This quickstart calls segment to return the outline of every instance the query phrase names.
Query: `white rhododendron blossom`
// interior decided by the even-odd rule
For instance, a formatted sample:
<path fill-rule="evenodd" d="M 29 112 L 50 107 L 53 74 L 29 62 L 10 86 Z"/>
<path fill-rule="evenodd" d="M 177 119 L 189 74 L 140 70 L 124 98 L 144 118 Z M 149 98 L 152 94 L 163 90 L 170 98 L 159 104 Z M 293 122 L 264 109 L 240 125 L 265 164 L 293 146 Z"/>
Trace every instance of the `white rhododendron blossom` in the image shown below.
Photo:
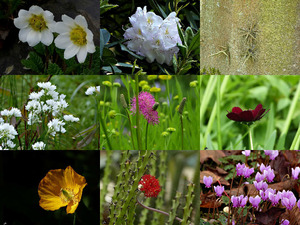
<path fill-rule="evenodd" d="M 34 46 L 41 42 L 48 46 L 53 42 L 53 34 L 55 26 L 54 15 L 49 11 L 44 11 L 41 7 L 33 5 L 29 9 L 29 11 L 22 9 L 18 12 L 18 17 L 14 19 L 14 25 L 20 29 L 19 36 L 20 41 L 24 42 L 28 42 L 29 46 Z"/>
<path fill-rule="evenodd" d="M 97 87 L 93 86 L 91 87 L 89 87 L 85 93 L 87 95 L 92 95 L 96 92 L 100 93 L 100 86 L 95 86 Z"/>
<path fill-rule="evenodd" d="M 171 66 L 173 62 L 172 60 L 174 53 L 176 56 L 179 51 L 177 44 L 182 44 L 181 40 L 178 33 L 177 23 L 180 27 L 179 21 L 179 17 L 178 19 L 175 12 L 170 13 L 167 18 L 163 20 L 161 17 L 152 12 L 147 12 L 146 5 L 143 10 L 138 6 L 136 13 L 129 18 L 129 20 L 132 26 L 125 31 L 124 38 L 129 41 L 126 42 L 127 46 L 130 50 L 135 52 L 139 55 L 146 57 L 147 61 L 151 63 L 155 60 L 160 64 L 166 63 L 167 65 Z"/>
<path fill-rule="evenodd" d="M 45 150 L 46 144 L 45 143 L 41 141 L 42 142 L 36 142 L 36 143 L 32 145 L 32 149 L 35 150 Z"/>
<path fill-rule="evenodd" d="M 74 19 L 73 19 L 66 15 L 62 15 L 62 22 L 57 22 L 55 28 L 55 32 L 59 33 L 58 37 L 54 40 L 56 47 L 61 49 L 65 49 L 64 54 L 64 59 L 69 59 L 77 55 L 78 63 L 84 63 L 88 53 L 92 53 L 96 52 L 95 47 L 93 40 L 93 36 L 92 32 L 88 29 L 88 25 L 86 20 L 83 16 L 79 15 Z"/>

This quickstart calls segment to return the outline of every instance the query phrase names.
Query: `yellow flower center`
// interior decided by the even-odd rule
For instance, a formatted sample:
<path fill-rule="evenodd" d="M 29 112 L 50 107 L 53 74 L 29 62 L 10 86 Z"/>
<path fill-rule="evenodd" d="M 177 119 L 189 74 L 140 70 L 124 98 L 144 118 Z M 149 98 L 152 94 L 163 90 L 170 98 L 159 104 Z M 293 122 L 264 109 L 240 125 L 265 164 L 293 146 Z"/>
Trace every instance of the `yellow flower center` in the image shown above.
<path fill-rule="evenodd" d="M 74 202 L 76 201 L 75 194 L 74 194 L 72 189 L 68 188 L 64 188 L 66 189 L 61 189 L 60 193 L 60 197 L 63 203 L 67 203 L 71 201 L 75 201 Z"/>
<path fill-rule="evenodd" d="M 82 46 L 87 44 L 87 34 L 83 28 L 79 26 L 77 26 L 71 30 L 70 34 L 70 38 L 73 42 L 75 45 Z"/>
<path fill-rule="evenodd" d="M 150 18 L 148 18 L 147 21 L 149 24 L 152 24 L 153 22 L 154 21 Z"/>
<path fill-rule="evenodd" d="M 158 40 L 156 41 L 156 45 L 160 46 L 158 45 L 160 45 L 160 41 Z"/>
<path fill-rule="evenodd" d="M 43 30 L 48 28 L 47 25 L 46 21 L 45 21 L 43 16 L 41 15 L 37 15 L 33 14 L 30 18 L 29 20 L 29 24 L 33 30 L 38 31 L 43 31 Z"/>

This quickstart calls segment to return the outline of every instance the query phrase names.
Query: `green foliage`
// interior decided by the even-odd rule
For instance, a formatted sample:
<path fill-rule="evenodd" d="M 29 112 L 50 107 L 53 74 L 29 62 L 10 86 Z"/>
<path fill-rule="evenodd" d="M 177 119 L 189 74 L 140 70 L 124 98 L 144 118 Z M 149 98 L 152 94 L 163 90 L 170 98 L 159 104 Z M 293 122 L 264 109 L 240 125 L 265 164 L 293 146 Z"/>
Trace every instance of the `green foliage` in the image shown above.
<path fill-rule="evenodd" d="M 35 72 L 42 75 L 44 66 L 42 58 L 36 53 L 35 52 L 31 52 L 29 53 L 29 57 L 30 58 L 21 60 L 21 62 L 26 68 L 30 69 Z"/>
<path fill-rule="evenodd" d="M 194 196 L 195 196 L 193 191 L 194 191 L 195 184 L 190 183 L 189 185 L 188 183 L 188 192 L 186 196 L 186 204 L 184 208 L 184 210 L 183 219 L 181 224 L 184 225 L 188 225 L 192 222 L 190 220 L 192 209 L 192 204 Z"/>
<path fill-rule="evenodd" d="M 54 63 L 50 63 L 48 66 L 47 74 L 54 75 L 62 75 L 63 73 L 63 72 L 60 67 L 56 64 Z"/>
<path fill-rule="evenodd" d="M 109 5 L 108 0 L 100 0 L 100 16 L 104 13 L 111 9 L 116 8 L 114 7 L 118 7 L 118 5 L 110 4 Z"/>
<path fill-rule="evenodd" d="M 6 20 L 17 10 L 20 5 L 21 3 L 22 5 L 22 0 L 2 0 L 0 3 L 0 20 Z"/>

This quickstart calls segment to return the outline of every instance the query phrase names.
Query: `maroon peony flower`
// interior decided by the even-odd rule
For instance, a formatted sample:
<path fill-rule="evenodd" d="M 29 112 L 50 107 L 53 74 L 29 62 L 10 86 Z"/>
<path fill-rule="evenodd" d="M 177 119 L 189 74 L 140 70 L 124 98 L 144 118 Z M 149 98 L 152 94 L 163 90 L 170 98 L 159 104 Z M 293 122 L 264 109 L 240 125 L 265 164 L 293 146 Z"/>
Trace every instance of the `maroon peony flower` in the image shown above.
<path fill-rule="evenodd" d="M 241 108 L 237 107 L 233 107 L 231 112 L 226 111 L 229 113 L 226 115 L 230 120 L 233 120 L 239 122 L 253 122 L 261 119 L 269 110 L 264 114 L 264 113 L 266 109 L 263 109 L 262 104 L 258 104 L 254 110 L 244 110 L 244 112 Z"/>

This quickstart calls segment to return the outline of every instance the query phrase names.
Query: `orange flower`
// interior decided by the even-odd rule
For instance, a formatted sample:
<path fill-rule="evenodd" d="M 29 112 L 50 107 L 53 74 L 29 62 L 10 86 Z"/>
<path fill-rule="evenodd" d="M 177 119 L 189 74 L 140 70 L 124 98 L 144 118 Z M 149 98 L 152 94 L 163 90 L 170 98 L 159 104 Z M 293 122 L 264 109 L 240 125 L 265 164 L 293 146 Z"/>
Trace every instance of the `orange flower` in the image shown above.
<path fill-rule="evenodd" d="M 74 171 L 70 165 L 64 170 L 62 169 L 50 170 L 46 175 L 41 181 L 38 188 L 38 193 L 40 197 L 39 205 L 44 209 L 53 211 L 65 206 L 67 206 L 66 210 L 68 214 L 69 213 L 74 213 L 77 208 L 82 196 L 83 189 L 87 184 L 85 178 Z"/>

